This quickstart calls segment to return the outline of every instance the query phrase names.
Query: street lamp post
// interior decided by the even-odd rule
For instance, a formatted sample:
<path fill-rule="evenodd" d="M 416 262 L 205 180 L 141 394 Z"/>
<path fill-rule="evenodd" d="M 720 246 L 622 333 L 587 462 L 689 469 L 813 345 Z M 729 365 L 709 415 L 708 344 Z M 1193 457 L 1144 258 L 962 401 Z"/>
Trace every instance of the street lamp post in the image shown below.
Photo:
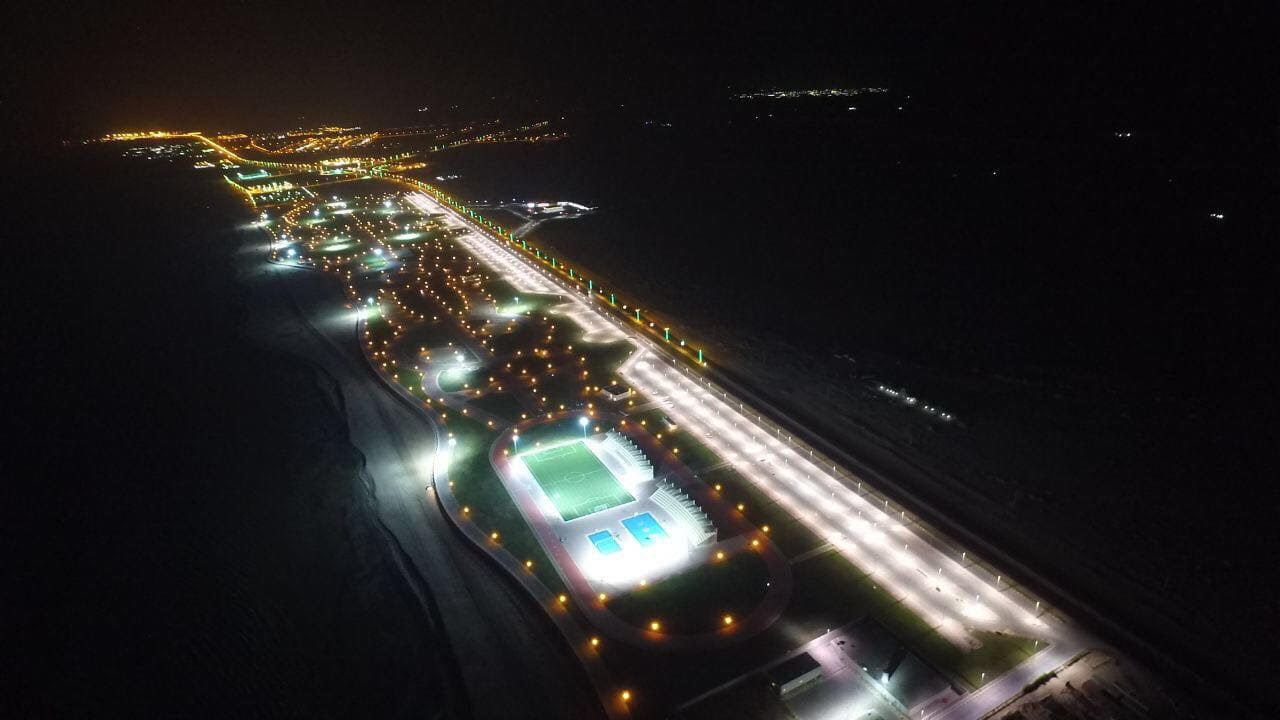
<path fill-rule="evenodd" d="M 584 438 L 586 437 L 587 429 L 590 422 L 587 417 L 584 416 L 579 418 L 579 424 L 582 429 Z"/>

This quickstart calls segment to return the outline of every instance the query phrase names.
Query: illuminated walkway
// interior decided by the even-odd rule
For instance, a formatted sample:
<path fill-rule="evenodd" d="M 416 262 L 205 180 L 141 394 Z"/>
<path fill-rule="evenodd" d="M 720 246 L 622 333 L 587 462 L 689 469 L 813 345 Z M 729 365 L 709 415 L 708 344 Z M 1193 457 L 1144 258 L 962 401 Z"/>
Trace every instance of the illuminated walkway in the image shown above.
<path fill-rule="evenodd" d="M 1039 639 L 1043 648 L 1052 645 L 1052 652 L 1040 652 L 1005 675 L 1016 680 L 1029 671 L 1045 672 L 1076 653 L 1086 642 L 1076 630 L 1041 610 L 1040 603 L 977 565 L 961 553 L 940 549 L 920 535 L 921 528 L 885 500 L 873 499 L 856 477 L 831 465 L 819 465 L 809 450 L 722 389 L 670 360 L 654 343 L 596 307 L 596 298 L 565 286 L 552 274 L 534 266 L 461 217 L 460 221 L 476 230 L 463 242 L 483 261 L 522 291 L 559 294 L 579 310 L 572 313 L 590 333 L 631 339 L 639 348 L 618 372 L 635 390 L 664 404 L 669 415 L 769 496 L 957 646 L 967 648 L 977 643 L 973 630 L 1006 631 Z M 1009 696 L 994 690 L 978 691 L 958 707 L 940 714 L 951 717 L 968 716 Z M 424 212 L 440 212 L 448 209 L 422 194 L 413 194 L 409 201 Z"/>

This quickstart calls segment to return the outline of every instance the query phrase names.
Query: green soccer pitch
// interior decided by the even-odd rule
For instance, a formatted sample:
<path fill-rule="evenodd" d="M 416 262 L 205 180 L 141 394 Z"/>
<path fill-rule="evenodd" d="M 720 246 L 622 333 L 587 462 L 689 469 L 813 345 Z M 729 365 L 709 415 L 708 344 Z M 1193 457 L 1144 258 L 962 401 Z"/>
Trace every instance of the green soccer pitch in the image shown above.
<path fill-rule="evenodd" d="M 521 455 L 522 459 L 541 488 L 553 502 L 563 520 L 568 521 L 635 500 L 581 440 L 534 453 Z"/>

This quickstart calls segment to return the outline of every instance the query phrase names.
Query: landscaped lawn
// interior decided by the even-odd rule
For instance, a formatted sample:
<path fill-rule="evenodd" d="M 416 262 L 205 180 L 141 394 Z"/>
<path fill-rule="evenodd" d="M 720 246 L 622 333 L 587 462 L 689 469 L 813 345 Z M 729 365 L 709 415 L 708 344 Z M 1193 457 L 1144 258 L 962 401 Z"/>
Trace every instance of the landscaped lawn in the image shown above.
<path fill-rule="evenodd" d="M 765 583 L 770 580 L 767 568 L 757 552 L 741 550 L 720 561 L 713 561 L 610 599 L 606 606 L 619 617 L 630 624 L 647 629 L 652 620 L 661 622 L 661 631 L 675 633 L 699 633 L 724 627 L 723 617 L 727 614 L 738 620 L 747 616 L 763 599 L 767 591 Z"/>
<path fill-rule="evenodd" d="M 879 586 L 877 582 L 833 550 L 794 565 L 792 569 L 796 584 L 788 614 L 800 620 L 806 632 L 814 635 L 863 617 L 872 618 L 926 662 L 955 675 L 975 687 L 981 684 L 984 671 L 988 681 L 1025 660 L 1038 649 L 1035 640 L 1015 635 L 978 631 L 973 634 L 983 643 L 980 648 L 966 651 L 944 638 L 915 613 Z"/>
<path fill-rule="evenodd" d="M 518 422 L 522 413 L 527 412 L 513 394 L 502 392 L 492 392 L 471 400 L 470 404 L 512 422 Z"/>
<path fill-rule="evenodd" d="M 703 481 L 713 489 L 718 483 L 721 487 L 720 496 L 727 503 L 734 506 L 740 503 L 744 506 L 744 512 L 748 520 L 757 527 L 769 526 L 769 537 L 786 556 L 793 557 L 821 546 L 825 541 L 809 529 L 800 521 L 770 498 L 753 483 L 739 475 L 732 467 L 723 467 L 700 475 Z"/>
<path fill-rule="evenodd" d="M 494 434 L 481 424 L 450 414 L 445 429 L 454 433 L 457 443 L 452 450 L 449 477 L 453 484 L 452 491 L 459 503 L 470 509 L 465 521 L 475 523 L 486 535 L 496 530 L 499 534 L 499 543 L 521 561 L 533 560 L 533 573 L 554 593 L 564 592 L 563 583 L 489 461 L 488 453 Z"/>
<path fill-rule="evenodd" d="M 467 369 L 450 367 L 440 373 L 438 379 L 441 389 L 447 392 L 454 392 L 466 389 L 464 386 L 476 387 L 478 383 L 484 380 L 484 367 Z"/>

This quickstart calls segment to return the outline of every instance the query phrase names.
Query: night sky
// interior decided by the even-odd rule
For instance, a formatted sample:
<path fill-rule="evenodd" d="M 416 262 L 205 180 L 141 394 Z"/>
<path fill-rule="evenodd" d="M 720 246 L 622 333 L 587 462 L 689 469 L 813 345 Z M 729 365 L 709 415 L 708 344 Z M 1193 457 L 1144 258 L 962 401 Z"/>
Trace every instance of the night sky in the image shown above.
<path fill-rule="evenodd" d="M 1173 14 L 1163 3 L 1131 3 L 1122 8 L 1026 3 L 917 5 L 896 2 L 707 4 L 651 3 L 565 5 L 561 3 L 316 3 L 138 3 L 26 5 L 5 39 L 6 67 L 20 68 L 2 105 L 15 121 L 43 135 L 76 138 L 112 130 L 159 127 L 204 130 L 273 129 L 334 123 L 403 123 L 495 115 L 494 107 L 532 115 L 612 103 L 683 103 L 734 89 L 882 84 L 921 91 L 961 106 L 977 106 L 995 118 L 1102 114 L 1110 122 L 1135 116 L 1234 125 L 1267 123 L 1274 93 L 1274 53 L 1269 51 L 1265 3 L 1203 4 Z"/>

